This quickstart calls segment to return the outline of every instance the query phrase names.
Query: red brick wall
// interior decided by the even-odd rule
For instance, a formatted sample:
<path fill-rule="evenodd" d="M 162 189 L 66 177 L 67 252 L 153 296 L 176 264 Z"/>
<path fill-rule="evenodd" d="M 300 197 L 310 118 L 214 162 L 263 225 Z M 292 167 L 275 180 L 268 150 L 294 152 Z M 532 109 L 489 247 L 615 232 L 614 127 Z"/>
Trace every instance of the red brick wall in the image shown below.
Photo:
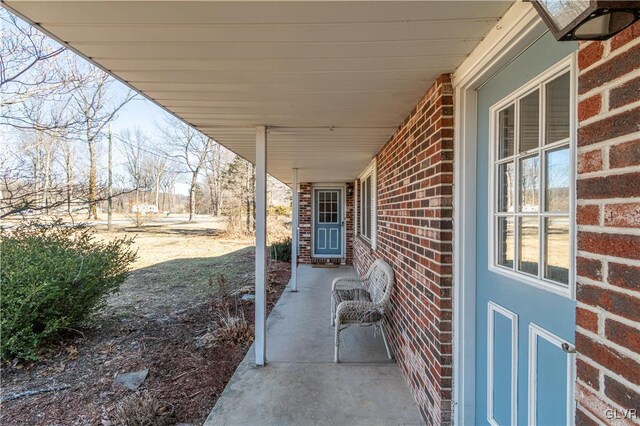
<path fill-rule="evenodd" d="M 301 183 L 299 197 L 300 249 L 299 263 L 304 264 L 308 264 L 316 262 L 325 263 L 328 259 L 313 259 L 311 247 L 312 241 L 312 183 Z M 353 220 L 354 216 L 353 187 L 353 183 L 346 183 L 346 190 L 345 228 L 346 236 L 346 259 L 334 259 L 330 260 L 333 263 L 341 263 L 344 261 L 348 264 L 352 264 L 353 254 Z"/>
<path fill-rule="evenodd" d="M 311 263 L 311 222 L 312 208 L 311 199 L 312 183 L 300 183 L 299 202 L 299 226 L 300 230 L 299 241 L 299 255 L 298 262 L 302 264 L 307 264 Z"/>
<path fill-rule="evenodd" d="M 375 258 L 383 258 L 393 266 L 396 276 L 396 286 L 392 295 L 389 326 L 389 334 L 394 353 L 412 390 L 425 421 L 429 424 L 450 424 L 451 410 L 451 360 L 452 244 L 453 120 L 452 88 L 449 75 L 443 75 L 428 91 L 398 130 L 377 155 L 377 250 L 373 251 L 360 237 L 354 240 L 354 263 L 360 273 L 364 273 Z"/>
<path fill-rule="evenodd" d="M 346 263 L 350 265 L 353 261 L 353 251 L 354 229 L 354 183 L 346 183 L 346 209 L 345 213 L 346 239 Z"/>
<path fill-rule="evenodd" d="M 640 415 L 640 22 L 608 41 L 581 44 L 579 54 L 579 108 L 577 198 L 577 321 L 576 344 L 577 352 L 576 421 L 583 424 L 614 423 L 612 415 L 622 416 L 623 410 L 636 409 Z"/>

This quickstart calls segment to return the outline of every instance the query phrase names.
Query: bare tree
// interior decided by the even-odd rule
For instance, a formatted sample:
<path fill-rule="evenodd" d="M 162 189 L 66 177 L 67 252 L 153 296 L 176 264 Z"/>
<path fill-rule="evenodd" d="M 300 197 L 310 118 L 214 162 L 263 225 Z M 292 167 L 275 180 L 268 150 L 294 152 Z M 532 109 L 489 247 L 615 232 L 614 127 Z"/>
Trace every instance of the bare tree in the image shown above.
<path fill-rule="evenodd" d="M 164 178 L 167 173 L 168 163 L 168 159 L 163 155 L 154 155 L 149 158 L 148 164 L 150 171 L 150 177 L 152 182 L 154 186 L 155 198 L 155 205 L 160 209 L 160 194 L 162 183 Z"/>
<path fill-rule="evenodd" d="M 169 211 L 173 211 L 175 208 L 175 187 L 178 175 L 175 171 L 168 170 L 163 176 L 161 180 L 162 195 L 162 210 Z"/>
<path fill-rule="evenodd" d="M 62 149 L 64 154 L 64 159 L 66 196 L 66 206 L 68 214 L 72 214 L 71 205 L 72 200 L 73 196 L 73 184 L 74 174 L 73 170 L 74 158 L 74 147 L 72 142 L 66 139 L 62 145 Z"/>
<path fill-rule="evenodd" d="M 136 207 L 140 202 L 140 189 L 146 187 L 146 177 L 144 172 L 143 163 L 145 154 L 145 147 L 148 142 L 146 135 L 138 128 L 133 131 L 126 129 L 118 139 L 121 143 L 121 151 L 125 158 L 125 169 L 130 179 L 130 183 L 135 192 L 135 199 Z"/>
<path fill-rule="evenodd" d="M 135 92 L 129 91 L 122 96 L 117 96 L 112 86 L 115 81 L 108 75 L 100 70 L 93 68 L 85 71 L 81 65 L 76 68 L 78 74 L 86 72 L 88 77 L 83 80 L 81 85 L 77 85 L 72 93 L 75 106 L 79 114 L 82 130 L 82 136 L 88 147 L 90 167 L 88 187 L 89 219 L 97 219 L 97 178 L 96 155 L 96 145 L 102 138 L 109 123 L 113 121 L 122 107 L 135 98 Z"/>
<path fill-rule="evenodd" d="M 224 182 L 223 181 L 223 154 L 222 147 L 219 143 L 214 143 L 209 151 L 207 158 L 207 171 L 206 182 L 209 192 L 211 214 L 214 216 L 219 216 L 221 208 L 223 197 Z"/>
<path fill-rule="evenodd" d="M 170 155 L 180 162 L 182 166 L 186 169 L 189 176 L 189 221 L 192 221 L 195 213 L 196 197 L 196 189 L 198 180 L 206 160 L 209 151 L 214 143 L 213 139 L 209 138 L 187 124 L 172 118 L 160 130 L 165 138 Z"/>
<path fill-rule="evenodd" d="M 254 229 L 253 224 L 255 220 L 255 215 L 254 211 L 255 207 L 255 190 L 252 190 L 255 184 L 252 164 L 238 156 L 236 156 L 233 161 L 229 163 L 224 173 L 224 190 L 228 199 L 228 208 L 225 209 L 229 219 L 236 217 L 240 220 L 244 216 L 244 224 L 237 222 L 229 223 L 229 225 L 239 231 L 242 226 L 241 232 L 248 234 L 252 233 Z"/>
<path fill-rule="evenodd" d="M 67 129 L 77 124 L 76 118 L 69 109 L 70 93 L 76 85 L 80 84 L 83 75 L 74 73 L 66 65 L 70 60 L 74 60 L 73 56 L 62 46 L 0 7 L 0 124 L 23 130 L 35 130 L 55 134 L 62 129 Z"/>

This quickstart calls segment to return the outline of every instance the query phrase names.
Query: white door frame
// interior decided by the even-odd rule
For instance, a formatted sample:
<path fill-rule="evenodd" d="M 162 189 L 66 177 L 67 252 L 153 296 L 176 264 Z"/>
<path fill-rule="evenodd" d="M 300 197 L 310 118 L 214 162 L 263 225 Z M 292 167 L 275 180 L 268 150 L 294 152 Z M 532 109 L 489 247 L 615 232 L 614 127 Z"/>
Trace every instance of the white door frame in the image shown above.
<path fill-rule="evenodd" d="M 475 355 L 476 245 L 476 204 L 475 187 L 476 183 L 477 109 L 477 90 L 530 46 L 548 30 L 529 2 L 516 2 L 512 6 L 478 46 L 453 74 L 454 98 L 454 196 L 453 291 L 453 422 L 460 425 L 475 424 Z"/>
<path fill-rule="evenodd" d="M 311 190 L 311 258 L 332 259 L 344 259 L 346 255 L 346 188 L 347 184 L 317 183 L 313 183 Z M 341 231 L 341 253 L 338 255 L 315 255 L 315 206 L 315 189 L 340 190 L 341 192 L 341 222 L 342 226 Z"/>

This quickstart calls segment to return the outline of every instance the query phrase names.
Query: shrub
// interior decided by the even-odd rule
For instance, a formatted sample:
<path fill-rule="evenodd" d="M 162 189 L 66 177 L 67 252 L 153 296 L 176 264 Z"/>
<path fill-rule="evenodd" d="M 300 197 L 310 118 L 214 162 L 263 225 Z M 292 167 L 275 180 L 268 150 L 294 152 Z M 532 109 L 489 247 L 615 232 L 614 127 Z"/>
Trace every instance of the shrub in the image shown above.
<path fill-rule="evenodd" d="M 120 426 L 161 426 L 173 424 L 176 422 L 170 418 L 173 413 L 173 407 L 172 405 L 159 400 L 146 390 L 141 392 L 132 394 L 125 397 L 115 406 L 114 424 Z"/>
<path fill-rule="evenodd" d="M 276 261 L 285 262 L 291 262 L 291 237 L 286 239 L 279 241 L 281 242 L 272 243 L 271 248 L 271 254 L 272 260 Z"/>
<path fill-rule="evenodd" d="M 272 215 L 281 216 L 287 216 L 287 217 L 291 216 L 292 209 L 291 206 L 283 205 L 273 205 L 275 206 L 270 206 L 268 209 L 268 214 Z"/>
<path fill-rule="evenodd" d="M 132 239 L 122 238 L 107 242 L 95 241 L 93 229 L 84 225 L 74 226 L 57 221 L 47 224 L 32 222 L 22 225 L 11 231 L 1 230 L 0 235 L 0 283 L 2 288 L 0 330 L 2 337 L 0 344 L 0 359 L 7 361 L 15 357 L 25 359 L 35 360 L 40 349 L 60 338 L 63 334 L 84 321 L 93 312 L 103 306 L 106 295 L 118 290 L 128 274 L 130 266 L 137 256 L 131 249 Z"/>
<path fill-rule="evenodd" d="M 215 346 L 225 345 L 229 347 L 242 346 L 249 343 L 253 340 L 254 330 L 246 320 L 243 312 L 238 310 L 236 305 L 235 313 L 231 313 L 229 307 L 219 311 L 219 317 L 217 327 L 213 333 L 213 340 Z"/>

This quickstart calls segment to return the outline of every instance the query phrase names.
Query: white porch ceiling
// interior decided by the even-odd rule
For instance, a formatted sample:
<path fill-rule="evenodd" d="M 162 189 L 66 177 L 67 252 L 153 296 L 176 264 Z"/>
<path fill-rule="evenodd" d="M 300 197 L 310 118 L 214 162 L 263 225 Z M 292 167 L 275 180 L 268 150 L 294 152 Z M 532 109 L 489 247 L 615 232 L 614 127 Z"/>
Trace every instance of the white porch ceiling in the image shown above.
<path fill-rule="evenodd" d="M 454 71 L 510 6 L 512 1 L 352 2 L 291 2 L 205 1 L 2 0 L 5 5 L 176 115 L 250 161 L 254 161 L 255 125 L 271 126 L 268 141 L 268 173 L 289 184 L 293 167 L 299 168 L 300 181 L 339 182 L 353 180 L 373 157 L 440 74 Z"/>

